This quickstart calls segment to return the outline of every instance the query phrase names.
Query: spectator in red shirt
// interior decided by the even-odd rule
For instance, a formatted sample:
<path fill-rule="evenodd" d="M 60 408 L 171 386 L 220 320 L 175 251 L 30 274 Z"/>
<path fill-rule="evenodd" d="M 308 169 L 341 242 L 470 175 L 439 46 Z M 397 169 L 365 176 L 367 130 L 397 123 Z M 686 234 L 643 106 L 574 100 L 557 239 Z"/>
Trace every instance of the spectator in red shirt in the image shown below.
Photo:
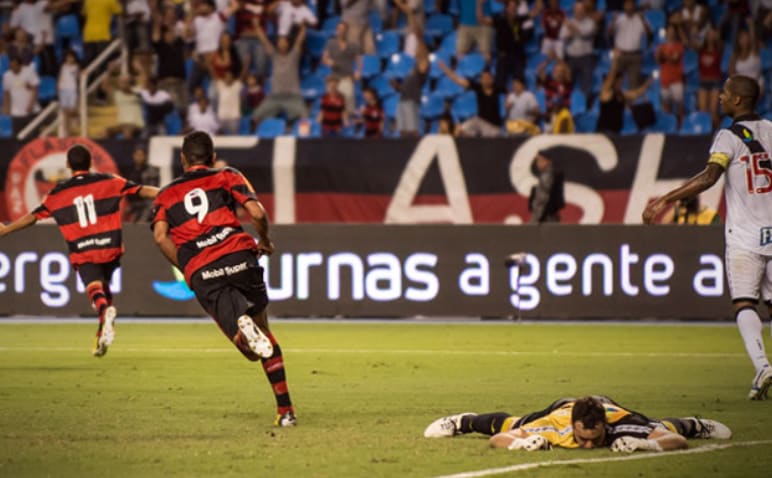
<path fill-rule="evenodd" d="M 542 42 L 542 54 L 549 56 L 552 51 L 558 59 L 563 59 L 564 55 L 564 40 L 560 34 L 563 23 L 566 17 L 565 12 L 561 9 L 559 0 L 549 0 L 548 7 L 542 12 L 542 23 L 544 30 L 544 36 Z"/>
<path fill-rule="evenodd" d="M 339 79 L 333 75 L 328 75 L 326 82 L 326 93 L 321 99 L 321 108 L 318 117 L 318 122 L 321 123 L 322 136 L 339 136 L 342 132 L 343 127 L 348 124 L 348 117 L 345 108 L 345 99 L 338 89 Z"/>
<path fill-rule="evenodd" d="M 685 49 L 675 25 L 671 24 L 667 26 L 666 41 L 657 48 L 655 55 L 656 60 L 660 67 L 661 98 L 663 111 L 667 113 L 675 112 L 680 125 L 683 115 L 684 87 L 683 72 L 684 74 L 683 59 Z"/>
<path fill-rule="evenodd" d="M 376 92 L 373 88 L 368 87 L 363 90 L 363 94 L 365 103 L 362 107 L 360 112 L 361 116 L 361 120 L 364 126 L 365 137 L 370 138 L 381 137 L 383 132 L 384 122 L 384 113 Z"/>
<path fill-rule="evenodd" d="M 722 44 L 717 30 L 711 26 L 706 33 L 704 42 L 698 48 L 699 87 L 697 94 L 697 106 L 700 111 L 710 112 L 713 117 L 714 126 L 718 125 L 719 119 L 718 110 L 719 96 L 722 86 L 723 74 L 721 68 L 723 53 Z"/>
<path fill-rule="evenodd" d="M 233 45 L 232 38 L 229 32 L 223 32 L 220 36 L 218 47 L 212 56 L 210 76 L 212 81 L 225 80 L 225 74 L 228 70 L 238 79 L 241 72 L 241 67 L 238 55 Z"/>
<path fill-rule="evenodd" d="M 555 104 L 559 104 L 570 109 L 570 99 L 573 87 L 570 69 L 565 62 L 558 60 L 554 66 L 551 74 L 546 72 L 547 67 L 550 62 L 556 59 L 553 55 L 538 66 L 537 72 L 539 83 L 544 89 L 546 102 L 546 111 L 552 111 Z"/>

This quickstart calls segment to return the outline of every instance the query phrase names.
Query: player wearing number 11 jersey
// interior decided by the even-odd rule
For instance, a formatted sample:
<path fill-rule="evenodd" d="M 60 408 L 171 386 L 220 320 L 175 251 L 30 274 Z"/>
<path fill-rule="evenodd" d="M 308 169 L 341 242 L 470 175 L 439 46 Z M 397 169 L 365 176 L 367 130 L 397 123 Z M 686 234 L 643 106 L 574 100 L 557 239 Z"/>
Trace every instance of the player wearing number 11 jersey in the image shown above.
<path fill-rule="evenodd" d="M 181 155 L 184 174 L 162 189 L 156 198 L 153 222 L 154 237 L 159 248 L 169 261 L 183 271 L 186 280 L 201 305 L 217 323 L 223 332 L 247 359 L 261 362 L 273 390 L 277 404 L 276 426 L 294 426 L 296 421 L 286 382 L 282 351 L 268 327 L 266 308 L 268 301 L 262 268 L 256 263 L 259 255 L 273 253 L 273 245 L 268 234 L 268 219 L 262 204 L 257 200 L 253 188 L 240 172 L 232 168 L 214 169 L 215 154 L 211 137 L 203 132 L 193 132 L 184 138 Z M 242 228 L 236 212 L 238 205 L 246 210 L 257 232 L 259 243 Z"/>
<path fill-rule="evenodd" d="M 757 80 L 736 74 L 727 80 L 719 97 L 722 110 L 734 120 L 730 127 L 719 131 L 715 136 L 706 168 L 699 174 L 655 201 L 649 204 L 643 214 L 644 223 L 651 223 L 666 206 L 680 199 L 694 196 L 710 187 L 726 172 L 725 196 L 727 207 L 725 234 L 726 249 L 725 256 L 727 277 L 739 329 L 756 372 L 748 398 L 752 400 L 765 399 L 772 382 L 772 368 L 767 358 L 762 337 L 762 324 L 756 308 L 760 297 L 772 299 L 772 122 L 763 119 L 754 112 L 760 91 Z"/>
<path fill-rule="evenodd" d="M 117 314 L 109 287 L 110 278 L 118 267 L 123 251 L 120 206 L 121 199 L 125 196 L 134 195 L 149 199 L 155 198 L 158 188 L 136 184 L 119 176 L 89 172 L 91 165 L 91 154 L 85 146 L 75 145 L 67 151 L 67 164 L 72 173 L 72 177 L 57 184 L 33 212 L 22 217 L 7 226 L 0 225 L 0 237 L 33 225 L 39 220 L 53 217 L 66 241 L 70 254 L 70 260 L 85 285 L 92 306 L 99 315 L 99 322 L 93 354 L 98 357 L 103 356 L 114 339 L 114 322 Z"/>

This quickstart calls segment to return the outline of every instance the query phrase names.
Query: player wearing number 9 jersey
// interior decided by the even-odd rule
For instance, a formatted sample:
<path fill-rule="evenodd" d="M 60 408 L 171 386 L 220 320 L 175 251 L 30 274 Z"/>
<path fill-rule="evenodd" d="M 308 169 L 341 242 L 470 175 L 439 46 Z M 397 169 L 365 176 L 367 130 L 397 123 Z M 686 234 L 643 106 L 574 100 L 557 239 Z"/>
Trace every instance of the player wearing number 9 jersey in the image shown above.
<path fill-rule="evenodd" d="M 258 255 L 273 253 L 273 245 L 269 237 L 267 216 L 252 187 L 239 171 L 232 168 L 214 169 L 215 154 L 211 137 L 203 132 L 193 132 L 184 138 L 181 155 L 184 174 L 162 189 L 156 198 L 153 222 L 154 238 L 161 251 L 170 262 L 182 270 L 187 282 L 202 306 L 215 320 L 223 332 L 247 359 L 254 361 L 260 360 L 271 385 L 277 404 L 276 426 L 294 426 L 296 421 L 287 386 L 281 348 L 269 329 L 266 309 L 268 301 L 262 268 L 257 263 Z M 243 230 L 237 215 L 238 205 L 246 210 L 258 235 L 258 242 Z"/>
<path fill-rule="evenodd" d="M 78 272 L 86 288 L 92 306 L 99 315 L 99 322 L 93 354 L 98 357 L 103 356 L 114 340 L 114 323 L 117 313 L 112 301 L 109 283 L 113 273 L 119 266 L 119 262 L 124 250 L 122 243 L 120 205 L 122 197 L 132 195 L 150 199 L 154 198 L 159 190 L 155 187 L 138 185 L 119 176 L 89 172 L 91 165 L 91 155 L 88 149 L 81 145 L 75 145 L 67 151 L 67 164 L 72 173 L 71 178 L 57 184 L 33 212 L 22 217 L 5 227 L 0 224 L 0 237 L 33 225 L 40 219 L 54 218 L 68 246 L 71 263 Z"/>
<path fill-rule="evenodd" d="M 726 249 L 725 258 L 728 283 L 739 329 L 749 355 L 756 371 L 748 398 L 754 400 L 765 399 L 772 382 L 772 368 L 767 358 L 762 337 L 762 324 L 756 309 L 760 296 L 768 300 L 772 297 L 772 122 L 763 119 L 754 112 L 760 92 L 757 80 L 736 74 L 726 81 L 719 97 L 723 112 L 733 118 L 733 124 L 728 128 L 720 130 L 715 136 L 706 168 L 683 185 L 649 204 L 643 214 L 644 223 L 651 223 L 667 205 L 684 198 L 694 196 L 710 187 L 726 172 L 725 196 L 727 207 L 725 234 Z"/>

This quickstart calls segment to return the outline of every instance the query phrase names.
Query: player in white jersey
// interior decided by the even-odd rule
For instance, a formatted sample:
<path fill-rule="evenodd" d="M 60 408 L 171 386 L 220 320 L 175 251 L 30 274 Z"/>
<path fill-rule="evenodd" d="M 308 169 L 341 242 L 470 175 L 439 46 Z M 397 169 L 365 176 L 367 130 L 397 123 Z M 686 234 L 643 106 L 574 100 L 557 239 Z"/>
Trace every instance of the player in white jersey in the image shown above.
<path fill-rule="evenodd" d="M 715 135 L 706 168 L 681 186 L 650 203 L 643 213 L 643 221 L 650 225 L 662 210 L 677 200 L 696 195 L 712 186 L 726 172 L 725 196 L 727 207 L 725 230 L 726 249 L 725 254 L 727 277 L 739 329 L 756 372 L 748 398 L 752 400 L 765 399 L 772 382 L 772 369 L 766 355 L 762 335 L 762 323 L 756 309 L 760 296 L 768 299 L 772 298 L 772 122 L 763 119 L 754 112 L 760 91 L 756 80 L 745 76 L 735 75 L 726 81 L 719 97 L 722 110 L 734 120 L 732 126 L 721 130 Z"/>

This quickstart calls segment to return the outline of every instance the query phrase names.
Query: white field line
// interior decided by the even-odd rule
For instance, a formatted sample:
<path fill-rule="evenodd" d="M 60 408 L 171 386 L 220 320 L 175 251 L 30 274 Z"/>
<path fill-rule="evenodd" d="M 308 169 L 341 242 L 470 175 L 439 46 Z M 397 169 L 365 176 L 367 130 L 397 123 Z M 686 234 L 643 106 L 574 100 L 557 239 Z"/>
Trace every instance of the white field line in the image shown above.
<path fill-rule="evenodd" d="M 614 457 L 562 460 L 525 463 L 503 467 L 438 476 L 434 478 L 475 478 L 529 470 L 543 467 L 618 462 L 663 458 L 679 455 L 699 454 L 732 448 L 768 445 L 772 444 L 772 440 L 758 440 L 753 441 L 713 444 L 685 450 L 681 450 L 662 453 L 640 453 Z"/>
<path fill-rule="evenodd" d="M 587 352 L 553 351 L 549 352 L 535 351 L 491 351 L 479 350 L 467 351 L 463 350 L 405 349 L 362 349 L 330 348 L 283 348 L 284 352 L 300 354 L 364 354 L 409 355 L 446 355 L 469 356 L 530 356 L 539 357 L 558 356 L 581 357 L 662 357 L 691 358 L 726 358 L 745 357 L 744 353 L 678 352 Z M 231 347 L 212 348 L 208 347 L 197 348 L 187 347 L 183 348 L 125 347 L 118 345 L 113 347 L 114 352 L 139 353 L 231 353 L 235 349 Z M 56 347 L 0 346 L 0 352 L 81 352 L 86 349 L 82 347 Z"/>

